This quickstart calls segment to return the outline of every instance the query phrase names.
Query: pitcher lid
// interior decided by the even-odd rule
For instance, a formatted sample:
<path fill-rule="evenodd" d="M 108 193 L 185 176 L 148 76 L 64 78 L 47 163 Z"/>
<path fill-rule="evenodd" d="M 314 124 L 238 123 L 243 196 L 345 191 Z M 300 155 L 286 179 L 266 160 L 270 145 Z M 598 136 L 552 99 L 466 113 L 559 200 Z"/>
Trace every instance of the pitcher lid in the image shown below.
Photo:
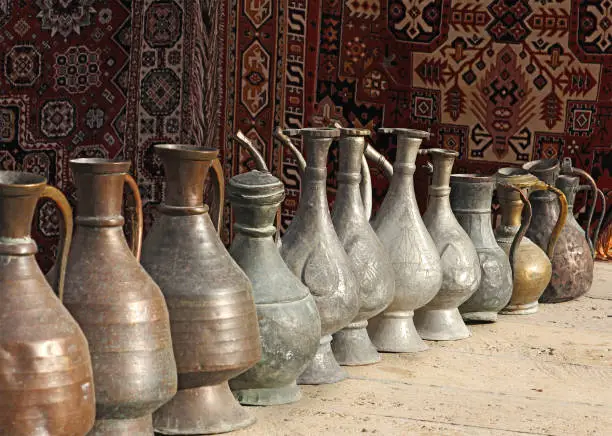
<path fill-rule="evenodd" d="M 279 179 L 268 172 L 264 172 L 257 170 L 253 170 L 248 172 L 236 175 L 229 180 L 228 185 L 228 192 L 230 199 L 240 200 L 244 200 L 255 203 L 266 203 L 282 201 L 284 197 L 284 185 Z"/>

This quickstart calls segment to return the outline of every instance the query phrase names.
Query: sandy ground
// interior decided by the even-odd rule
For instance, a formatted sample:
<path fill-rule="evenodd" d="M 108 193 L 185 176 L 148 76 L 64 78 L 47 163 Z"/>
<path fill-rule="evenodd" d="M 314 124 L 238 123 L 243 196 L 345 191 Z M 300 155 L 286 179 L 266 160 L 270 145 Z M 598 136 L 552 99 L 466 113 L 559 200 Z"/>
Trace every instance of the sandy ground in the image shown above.
<path fill-rule="evenodd" d="M 553 305 L 541 305 L 539 313 L 526 316 L 500 316 L 498 323 L 470 326 L 473 336 L 462 341 L 429 343 L 431 350 L 416 354 L 384 354 L 382 362 L 371 366 L 346 368 L 350 375 L 348 380 L 332 385 L 302 387 L 303 398 L 295 404 L 273 407 L 248 409 L 257 417 L 257 424 L 231 435 L 368 435 L 503 435 L 524 434 L 547 435 L 612 435 L 612 263 L 597 263 L 594 284 L 588 295 L 575 301 Z"/>

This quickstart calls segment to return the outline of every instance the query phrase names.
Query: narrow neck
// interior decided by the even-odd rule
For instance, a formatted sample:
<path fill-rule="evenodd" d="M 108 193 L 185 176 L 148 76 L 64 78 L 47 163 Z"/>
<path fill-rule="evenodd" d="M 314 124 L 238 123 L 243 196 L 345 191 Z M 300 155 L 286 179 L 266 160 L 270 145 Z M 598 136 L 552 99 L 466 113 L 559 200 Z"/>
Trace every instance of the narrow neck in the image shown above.
<path fill-rule="evenodd" d="M 160 153 L 160 157 L 163 163 L 166 177 L 164 204 L 161 208 L 162 213 L 176 215 L 180 215 L 184 214 L 189 215 L 208 213 L 208 206 L 204 205 L 204 183 L 206 178 L 211 164 L 211 160 L 196 160 L 183 158 L 180 153 L 173 152 L 171 153 Z"/>
<path fill-rule="evenodd" d="M 122 214 L 123 194 L 123 190 L 125 178 L 125 173 L 121 172 L 102 174 L 89 172 L 82 168 L 73 168 L 74 177 L 77 193 L 78 202 L 77 213 L 75 220 L 76 224 L 97 227 L 107 227 L 122 226 L 124 222 Z"/>
<path fill-rule="evenodd" d="M 332 142 L 331 138 L 315 138 L 304 136 L 304 144 L 307 166 L 303 176 L 301 193 L 300 206 L 315 210 L 328 210 L 327 191 L 327 162 L 328 152 Z"/>
<path fill-rule="evenodd" d="M 29 238 L 31 233 L 31 227 L 36 207 L 37 202 L 42 192 L 42 188 L 39 190 L 30 190 L 19 195 L 4 195 L 0 192 L 0 240 Z"/>
<path fill-rule="evenodd" d="M 522 217 L 523 203 L 520 198 L 519 194 L 515 191 L 509 191 L 505 188 L 499 188 L 498 190 L 501 213 L 501 225 L 507 227 L 514 227 L 519 228 L 522 221 Z"/>
<path fill-rule="evenodd" d="M 365 141 L 364 137 L 358 136 L 348 136 L 343 138 L 339 142 L 339 171 L 337 176 L 338 184 L 338 189 L 343 188 L 353 190 L 358 189 L 361 178 L 361 162 L 365 147 Z"/>
<path fill-rule="evenodd" d="M 415 164 L 419 149 L 423 140 L 403 135 L 398 135 L 397 140 L 397 148 L 396 159 L 393 166 L 394 168 L 394 173 L 396 172 L 413 175 L 416 168 Z"/>
<path fill-rule="evenodd" d="M 237 234 L 242 234 L 248 237 L 260 238 L 271 237 L 276 233 L 276 229 L 274 222 L 278 208 L 281 202 L 276 200 L 284 198 L 284 194 L 276 195 L 276 199 L 270 198 L 272 201 L 257 204 L 252 202 L 246 202 L 230 197 L 231 204 L 234 214 L 235 219 L 234 228 Z"/>
<path fill-rule="evenodd" d="M 449 197 L 451 189 L 450 186 L 450 178 L 455 157 L 444 154 L 432 153 L 433 172 L 432 179 L 429 189 L 429 203 L 428 207 L 435 207 L 450 211 L 451 207 Z"/>

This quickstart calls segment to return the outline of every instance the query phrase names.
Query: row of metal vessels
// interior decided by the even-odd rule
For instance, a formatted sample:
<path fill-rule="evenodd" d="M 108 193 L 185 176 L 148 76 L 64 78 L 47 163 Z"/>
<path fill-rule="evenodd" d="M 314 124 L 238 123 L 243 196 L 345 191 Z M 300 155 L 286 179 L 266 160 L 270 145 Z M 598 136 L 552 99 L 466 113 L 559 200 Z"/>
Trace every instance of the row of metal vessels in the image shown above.
<path fill-rule="evenodd" d="M 213 224 L 203 199 L 203 185 L 211 168 L 219 181 L 217 196 L 222 206 L 226 192 L 217 151 L 184 145 L 155 145 L 165 171 L 165 196 L 155 223 L 143 243 L 142 207 L 136 182 L 128 174 L 130 163 L 88 158 L 69 161 L 76 186 L 77 214 L 74 220 L 66 197 L 37 174 L 0 171 L 0 434 L 13 435 L 128 435 L 221 433 L 250 425 L 255 419 L 242 405 L 277 405 L 300 400 L 299 384 L 337 383 L 347 376 L 341 365 L 364 365 L 379 362 L 379 352 L 419 352 L 428 348 L 423 340 L 458 340 L 471 336 L 465 321 L 495 322 L 498 314 L 530 314 L 538 310 L 538 301 L 559 302 L 582 296 L 590 287 L 593 273 L 592 243 L 570 213 L 576 193 L 582 189 L 578 176 L 585 176 L 594 195 L 599 191 L 588 174 L 553 160 L 530 162 L 522 168 L 503 168 L 494 176 L 451 173 L 457 152 L 441 149 L 419 149 L 428 132 L 397 128 L 381 128 L 377 134 L 396 136 L 397 154 L 393 166 L 371 146 L 369 130 L 340 128 L 311 128 L 276 132 L 277 138 L 294 152 L 302 174 L 301 200 L 296 214 L 282 240 L 278 235 L 278 210 L 285 196 L 283 183 L 269 172 L 264 159 L 241 132 L 233 138 L 251 153 L 258 169 L 232 177 L 227 187 L 235 221 L 235 237 L 228 252 L 218 236 L 223 206 Z M 29 233 L 37 202 L 43 197 L 56 201 L 62 213 L 62 237 L 57 264 L 45 278 L 34 258 L 37 248 Z M 427 212 L 420 216 L 412 181 L 419 153 L 429 158 L 429 164 L 418 171 L 431 171 Z M 391 179 L 388 193 L 373 220 L 368 157 Z M 326 191 L 328 152 L 333 141 L 338 141 L 339 163 L 337 197 L 330 214 Z M 136 200 L 137 217 L 130 245 L 123 234 L 123 185 L 129 185 Z M 492 195 L 497 190 L 502 219 L 494 233 L 491 216 Z M 305 159 L 289 138 L 301 136 Z"/>

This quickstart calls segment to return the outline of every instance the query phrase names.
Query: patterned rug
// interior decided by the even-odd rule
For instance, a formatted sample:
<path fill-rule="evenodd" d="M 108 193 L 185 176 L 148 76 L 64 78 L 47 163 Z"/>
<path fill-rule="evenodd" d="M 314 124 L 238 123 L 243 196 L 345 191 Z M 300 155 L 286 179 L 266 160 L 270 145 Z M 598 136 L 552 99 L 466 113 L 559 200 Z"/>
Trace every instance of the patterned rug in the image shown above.
<path fill-rule="evenodd" d="M 271 139 L 275 126 L 294 127 L 325 125 L 334 119 L 348 126 L 408 126 L 432 130 L 435 136 L 426 146 L 440 146 L 458 151 L 457 171 L 493 172 L 502 165 L 517 165 L 540 157 L 570 156 L 576 165 L 592 173 L 612 201 L 612 2 L 607 0 L 490 0 L 486 1 L 412 0 L 222 0 L 32 0 L 0 0 L 0 168 L 41 173 L 76 202 L 67 160 L 78 156 L 131 159 L 145 204 L 148 228 L 162 199 L 163 170 L 151 147 L 158 142 L 186 142 L 220 147 L 227 178 L 253 165 L 229 138 L 239 128 L 255 142 L 288 189 L 282 212 L 283 229 L 288 226 L 299 202 L 300 179 L 295 158 Z M 42 203 L 37 211 L 33 233 L 40 247 L 39 259 L 46 270 L 52 263 L 60 224 L 52 204 Z M 373 168 L 375 205 L 383 198 L 388 182 Z M 336 152 L 331 150 L 329 201 L 334 202 Z M 425 174 L 417 172 L 417 194 L 423 208 L 426 195 Z M 394 145 L 386 138 L 377 138 L 378 148 L 394 159 Z M 225 206 L 224 241 L 232 238 L 230 207 Z M 203 92 L 218 83 L 219 93 Z"/>
<path fill-rule="evenodd" d="M 85 157 L 123 158 L 133 161 L 133 171 L 139 183 L 150 223 L 152 205 L 161 201 L 161 180 L 160 165 L 153 155 L 151 145 L 157 142 L 193 141 L 192 63 L 195 55 L 194 40 L 200 14 L 198 2 L 175 0 L 42 0 L 28 1 L 0 0 L 0 60 L 2 66 L 0 104 L 0 168 L 40 173 L 65 192 L 72 203 L 76 203 L 68 162 L 70 158 Z M 45 270 L 53 263 L 59 229 L 58 218 L 52 203 L 43 203 L 37 211 L 33 231 L 40 248 L 38 259 Z"/>
<path fill-rule="evenodd" d="M 289 191 L 283 209 L 283 227 L 289 223 L 298 203 L 300 179 L 294 158 L 270 138 L 276 124 L 292 127 L 325 125 L 336 119 L 346 126 L 363 126 L 374 130 L 383 125 L 430 129 L 435 136 L 425 146 L 453 149 L 460 153 L 454 171 L 492 173 L 502 166 L 519 165 L 533 159 L 570 156 L 576 166 L 589 171 L 611 198 L 612 180 L 612 2 L 595 0 L 528 1 L 524 0 L 461 1 L 439 0 L 313 0 L 281 1 L 263 0 L 254 2 L 229 2 L 228 9 L 225 117 L 223 127 L 225 159 L 230 175 L 243 171 L 252 163 L 229 139 L 230 134 L 239 128 L 259 146 L 276 173 L 280 174 Z M 379 206 L 388 182 L 373 169 L 375 202 Z M 416 172 L 417 197 L 423 209 L 426 196 L 426 180 L 423 172 Z M 378 147 L 393 159 L 395 146 L 385 138 L 378 138 Z M 329 197 L 333 203 L 335 176 L 331 171 Z M 333 149 L 331 167 L 335 166 Z"/>

